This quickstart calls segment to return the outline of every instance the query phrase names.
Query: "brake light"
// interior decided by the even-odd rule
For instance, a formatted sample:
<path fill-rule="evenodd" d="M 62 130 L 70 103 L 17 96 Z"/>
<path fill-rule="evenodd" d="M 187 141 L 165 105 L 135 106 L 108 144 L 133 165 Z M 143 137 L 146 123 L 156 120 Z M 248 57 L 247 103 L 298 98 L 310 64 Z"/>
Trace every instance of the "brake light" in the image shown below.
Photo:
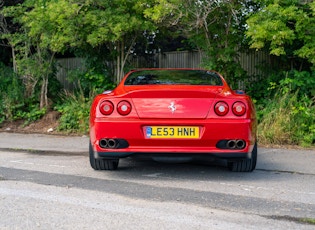
<path fill-rule="evenodd" d="M 214 109 L 216 114 L 220 116 L 223 116 L 227 114 L 229 110 L 228 104 L 222 101 L 219 102 L 218 101 L 215 105 L 215 108 Z"/>
<path fill-rule="evenodd" d="M 117 110 L 119 114 L 124 116 L 129 114 L 130 113 L 132 108 L 131 104 L 127 101 L 120 101 L 117 106 Z"/>
<path fill-rule="evenodd" d="M 233 110 L 234 115 L 239 116 L 240 116 L 244 115 L 246 111 L 246 107 L 244 103 L 242 102 L 235 102 L 232 107 L 232 112 Z"/>
<path fill-rule="evenodd" d="M 105 101 L 104 101 L 101 103 L 99 108 L 101 113 L 104 115 L 108 115 L 112 114 L 113 110 L 114 112 L 114 107 L 113 103 L 107 100 Z"/>

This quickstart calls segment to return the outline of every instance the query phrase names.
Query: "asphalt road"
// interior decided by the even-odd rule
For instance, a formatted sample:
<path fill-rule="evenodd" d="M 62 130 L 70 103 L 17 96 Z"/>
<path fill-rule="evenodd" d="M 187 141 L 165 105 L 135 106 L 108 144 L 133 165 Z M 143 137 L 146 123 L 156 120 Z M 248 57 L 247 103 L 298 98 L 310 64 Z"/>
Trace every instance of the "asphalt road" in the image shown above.
<path fill-rule="evenodd" d="M 94 171 L 88 164 L 88 136 L 77 137 L 31 134 L 0 133 L 0 229 L 182 229 L 315 229 L 315 225 L 311 225 L 301 221 L 305 218 L 315 220 L 315 150 L 306 150 L 259 148 L 257 169 L 251 173 L 233 173 L 228 171 L 223 162 L 211 163 L 207 162 L 184 164 L 165 164 L 152 161 L 135 159 L 121 159 L 118 171 Z"/>

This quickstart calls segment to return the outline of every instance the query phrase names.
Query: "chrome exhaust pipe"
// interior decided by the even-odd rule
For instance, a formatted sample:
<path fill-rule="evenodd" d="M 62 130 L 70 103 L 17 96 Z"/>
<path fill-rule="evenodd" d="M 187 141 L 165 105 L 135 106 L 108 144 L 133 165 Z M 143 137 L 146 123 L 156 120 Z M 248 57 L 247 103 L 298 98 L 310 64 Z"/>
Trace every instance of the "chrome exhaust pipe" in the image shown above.
<path fill-rule="evenodd" d="M 113 149 L 116 148 L 117 144 L 115 139 L 109 139 L 107 142 L 108 149 L 109 148 Z"/>
<path fill-rule="evenodd" d="M 108 146 L 108 140 L 106 139 L 101 139 L 99 143 L 100 147 L 103 148 L 107 148 Z"/>
<path fill-rule="evenodd" d="M 246 144 L 244 140 L 236 140 L 236 147 L 239 149 L 243 149 L 244 148 Z"/>
<path fill-rule="evenodd" d="M 235 140 L 229 140 L 227 143 L 227 148 L 231 149 L 235 149 L 236 148 L 236 144 Z"/>

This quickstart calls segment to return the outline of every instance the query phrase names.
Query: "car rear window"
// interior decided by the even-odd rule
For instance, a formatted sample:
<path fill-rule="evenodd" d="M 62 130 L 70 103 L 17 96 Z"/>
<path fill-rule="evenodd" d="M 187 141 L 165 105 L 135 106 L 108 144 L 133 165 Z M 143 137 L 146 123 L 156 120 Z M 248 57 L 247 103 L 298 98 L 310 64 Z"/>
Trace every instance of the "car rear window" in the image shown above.
<path fill-rule="evenodd" d="M 215 72 L 203 70 L 142 70 L 131 73 L 125 81 L 124 85 L 207 85 L 222 86 L 223 84 L 221 77 Z"/>

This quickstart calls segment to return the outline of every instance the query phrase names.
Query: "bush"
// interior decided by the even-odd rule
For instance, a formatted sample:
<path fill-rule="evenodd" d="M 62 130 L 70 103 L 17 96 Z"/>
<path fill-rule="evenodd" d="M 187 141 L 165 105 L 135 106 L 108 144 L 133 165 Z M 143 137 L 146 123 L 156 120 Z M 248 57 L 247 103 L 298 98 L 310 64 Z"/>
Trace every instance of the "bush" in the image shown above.
<path fill-rule="evenodd" d="M 8 67 L 1 63 L 0 64 L 0 119 L 0 124 L 6 120 L 12 121 L 18 115 L 20 110 L 24 107 L 25 103 L 23 94 L 24 90 L 23 85 L 19 77 L 13 72 L 12 68 Z"/>
<path fill-rule="evenodd" d="M 89 130 L 89 113 L 92 102 L 94 95 L 102 92 L 107 89 L 113 89 L 115 86 L 110 79 L 106 71 L 103 71 L 103 73 L 97 72 L 93 67 L 87 71 L 83 71 L 79 70 L 70 72 L 70 79 L 76 83 L 77 89 L 75 93 L 70 94 L 66 92 L 62 103 L 55 107 L 61 114 L 59 121 L 58 131 L 64 131 L 67 133 L 87 133 Z"/>
<path fill-rule="evenodd" d="M 47 109 L 45 108 L 40 109 L 39 106 L 35 106 L 33 105 L 28 107 L 29 111 L 24 112 L 24 111 L 19 110 L 17 114 L 14 118 L 14 120 L 23 119 L 25 120 L 24 124 L 25 126 L 28 125 L 33 122 L 38 120 L 43 117 L 46 113 Z"/>
<path fill-rule="evenodd" d="M 258 127 L 258 137 L 260 142 L 264 144 L 283 144 L 298 145 L 309 146 L 315 143 L 315 106 L 313 101 L 306 97 L 299 100 L 297 96 L 298 92 L 294 94 L 285 93 L 287 94 L 277 94 L 274 99 L 269 101 L 270 103 L 261 111 L 263 115 Z"/>
<path fill-rule="evenodd" d="M 58 130 L 60 131 L 64 131 L 67 133 L 88 133 L 89 129 L 89 112 L 91 104 L 91 100 L 88 99 L 81 95 L 79 96 L 73 95 L 75 94 L 70 95 L 68 94 L 63 104 L 56 106 L 55 109 L 61 113 L 61 118 L 60 116 Z"/>
<path fill-rule="evenodd" d="M 34 92 L 31 96 L 26 98 L 24 95 L 25 89 L 23 82 L 19 76 L 13 72 L 12 68 L 4 65 L 0 62 L 0 124 L 5 121 L 12 121 L 21 119 L 25 121 L 24 126 L 39 119 L 46 113 L 47 108 L 40 109 L 38 100 L 39 96 Z M 52 99 L 58 98 L 55 92 L 59 92 L 60 86 L 55 77 L 51 77 L 50 80 L 49 87 L 51 87 L 51 91 L 55 91 L 50 95 L 56 97 Z M 40 91 L 36 87 L 35 90 Z"/>
<path fill-rule="evenodd" d="M 84 97 L 89 97 L 92 91 L 93 92 L 100 93 L 106 89 L 112 89 L 116 86 L 115 85 L 111 80 L 111 78 L 105 69 L 103 72 L 98 72 L 93 68 L 90 69 L 86 71 L 78 70 L 74 70 L 69 72 L 69 80 L 75 84 L 80 93 L 83 93 Z"/>
<path fill-rule="evenodd" d="M 258 133 L 259 141 L 264 144 L 290 144 L 295 145 L 310 146 L 315 144 L 315 98 L 314 91 L 315 79 L 311 77 L 310 73 L 293 71 L 285 75 L 288 76 L 277 83 L 271 81 L 268 91 L 274 91 L 275 93 L 268 100 L 261 100 L 257 110 L 258 120 L 259 118 Z"/>

